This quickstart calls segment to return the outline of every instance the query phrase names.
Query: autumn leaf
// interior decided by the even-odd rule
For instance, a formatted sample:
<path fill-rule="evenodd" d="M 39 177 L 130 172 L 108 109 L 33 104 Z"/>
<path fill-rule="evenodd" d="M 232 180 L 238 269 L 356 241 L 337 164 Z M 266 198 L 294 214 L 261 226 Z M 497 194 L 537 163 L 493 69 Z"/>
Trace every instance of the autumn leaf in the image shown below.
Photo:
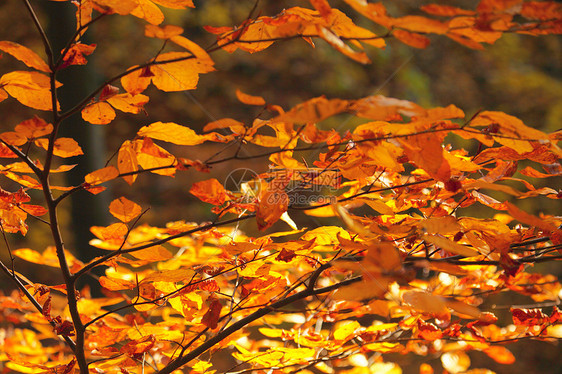
<path fill-rule="evenodd" d="M 53 100 L 50 89 L 50 78 L 47 76 L 38 72 L 14 71 L 0 76 L 0 85 L 8 94 L 16 99 L 23 105 L 36 109 L 49 111 L 53 108 L 52 104 Z M 57 111 L 61 108 L 57 102 Z M 57 87 L 62 86 L 57 81 Z"/>
<path fill-rule="evenodd" d="M 53 150 L 53 154 L 57 156 L 66 158 L 80 155 L 84 154 L 81 148 L 75 140 L 71 138 L 58 138 L 55 142 Z M 46 150 L 48 149 L 49 141 L 50 140 L 42 138 L 44 139 L 36 139 L 34 142 L 36 145 Z"/>
<path fill-rule="evenodd" d="M 128 222 L 132 220 L 138 216 L 141 212 L 141 207 L 137 204 L 131 201 L 124 197 L 120 197 L 120 198 L 113 200 L 109 206 L 109 211 L 112 215 L 118 219 L 123 222 Z"/>
<path fill-rule="evenodd" d="M 53 130 L 52 124 L 48 124 L 45 120 L 36 116 L 31 119 L 23 121 L 15 126 L 15 131 L 20 134 L 31 140 L 50 134 Z"/>
<path fill-rule="evenodd" d="M 283 213 L 287 211 L 289 199 L 287 193 L 281 188 L 278 189 L 274 182 L 273 184 L 268 184 L 263 188 L 258 197 L 256 216 L 257 225 L 260 230 L 264 230 L 272 225 L 279 220 Z"/>
<path fill-rule="evenodd" d="M 72 65 L 84 65 L 88 63 L 85 57 L 92 54 L 96 47 L 96 44 L 87 45 L 79 42 L 74 44 L 73 44 L 63 56 L 63 63 L 60 68 L 63 68 Z"/>
<path fill-rule="evenodd" d="M 136 157 L 136 153 L 134 149 L 133 145 L 131 141 L 125 141 L 120 148 L 118 154 L 118 166 L 119 174 L 133 173 L 138 170 L 138 163 Z M 133 184 L 136 179 L 138 174 L 124 175 L 123 178 L 129 185 Z"/>
<path fill-rule="evenodd" d="M 245 104 L 251 105 L 255 105 L 259 106 L 267 104 L 266 103 L 265 99 L 259 96 L 254 96 L 246 94 L 241 91 L 237 89 L 236 91 L 236 95 L 239 101 Z"/>
<path fill-rule="evenodd" d="M 192 53 L 178 52 L 167 52 L 159 55 L 156 59 L 156 65 L 151 67 L 151 71 L 154 75 L 151 82 L 159 89 L 166 92 L 190 90 L 196 88 L 199 78 L 199 74 L 210 72 L 215 70 L 212 66 L 193 58 Z"/>
<path fill-rule="evenodd" d="M 88 174 L 85 177 L 85 182 L 91 185 L 97 185 L 116 178 L 119 176 L 119 172 L 114 166 L 109 166 L 104 168 L 100 169 Z"/>
<path fill-rule="evenodd" d="M 145 136 L 150 138 L 164 141 L 180 145 L 194 145 L 202 143 L 208 139 L 204 136 L 198 135 L 191 128 L 172 123 L 156 122 L 150 125 L 142 127 L 137 133 L 140 136 Z"/>
<path fill-rule="evenodd" d="M 190 193 L 194 195 L 204 202 L 210 203 L 214 205 L 220 205 L 224 203 L 229 198 L 226 191 L 220 182 L 213 178 L 208 180 L 200 182 L 194 183 L 191 189 L 190 188 Z"/>
<path fill-rule="evenodd" d="M 95 102 L 85 107 L 81 112 L 83 119 L 88 122 L 94 124 L 102 125 L 110 123 L 116 116 L 115 112 L 111 105 L 105 102 Z"/>
<path fill-rule="evenodd" d="M 23 62 L 28 66 L 35 69 L 48 73 L 51 71 L 46 62 L 34 52 L 28 48 L 17 43 L 8 41 L 0 41 L 0 50 L 8 53 L 19 60 Z"/>
<path fill-rule="evenodd" d="M 218 327 L 218 323 L 220 316 L 222 305 L 217 299 L 212 299 L 209 308 L 202 318 L 201 323 L 213 330 Z"/>

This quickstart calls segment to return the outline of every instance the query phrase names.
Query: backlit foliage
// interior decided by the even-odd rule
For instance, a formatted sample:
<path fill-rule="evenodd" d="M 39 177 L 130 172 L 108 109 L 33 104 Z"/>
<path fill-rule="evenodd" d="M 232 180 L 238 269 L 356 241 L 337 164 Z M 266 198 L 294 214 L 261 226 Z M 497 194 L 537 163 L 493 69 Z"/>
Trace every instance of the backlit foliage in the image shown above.
<path fill-rule="evenodd" d="M 121 112 L 136 114 L 149 110 L 148 86 L 167 92 L 196 89 L 200 76 L 222 69 L 213 62 L 213 54 L 240 50 L 255 54 L 276 43 L 300 37 L 312 46 L 323 41 L 358 63 L 369 64 L 368 46 L 383 49 L 391 40 L 416 48 L 427 48 L 432 34 L 480 50 L 510 32 L 537 36 L 562 32 L 561 4 L 552 1 L 482 0 L 472 10 L 437 4 L 421 6 L 421 15 L 391 16 L 382 3 L 348 0 L 337 10 L 325 0 L 311 0 L 272 16 L 253 13 L 239 25 L 204 28 L 216 36 L 216 43 L 205 49 L 189 39 L 180 26 L 166 25 L 161 7 L 190 11 L 192 0 L 87 0 L 66 2 L 76 10 L 77 30 L 63 51 L 52 51 L 30 1 L 21 4 L 31 16 L 47 55 L 11 41 L 0 41 L 0 50 L 22 62 L 28 69 L 1 73 L 0 98 L 38 110 L 37 116 L 24 120 L 0 134 L 0 174 L 22 186 L 18 191 L 0 190 L 0 223 L 5 251 L 13 263 L 1 263 L 3 282 L 11 281 L 17 290 L 0 297 L 2 315 L 0 365 L 8 371 L 28 373 L 216 372 L 215 360 L 232 360 L 231 372 L 278 373 L 401 373 L 400 366 L 386 359 L 388 353 L 438 355 L 447 373 L 471 372 L 470 350 L 482 351 L 500 364 L 513 364 L 517 359 L 504 344 L 524 339 L 552 341 L 562 337 L 562 316 L 558 308 L 511 309 L 512 323 L 503 323 L 482 305 L 491 294 L 515 293 L 529 297 L 530 303 L 559 302 L 562 287 L 554 275 L 531 272 L 534 263 L 560 261 L 562 250 L 561 217 L 529 214 L 518 203 L 541 196 L 558 205 L 562 192 L 550 187 L 537 188 L 526 178 L 560 178 L 560 131 L 547 134 L 504 112 L 482 110 L 468 115 L 454 105 L 426 109 L 409 101 L 377 95 L 350 100 L 318 96 L 286 109 L 253 93 L 235 92 L 240 104 L 260 109 L 251 123 L 229 117 L 208 123 L 200 133 L 185 124 L 161 121 L 139 125 L 135 137 L 122 141 L 105 168 L 89 171 L 82 185 L 71 186 L 51 184 L 52 175 L 74 168 L 65 159 L 84 153 L 76 140 L 58 135 L 71 115 L 78 113 L 90 124 L 111 126 Z M 192 223 L 187 212 L 160 228 L 142 218 L 147 208 L 125 196 L 115 198 L 107 208 L 115 223 L 93 227 L 91 244 L 107 253 L 85 264 L 64 246 L 56 209 L 72 194 L 82 189 L 97 194 L 121 179 L 133 188 L 141 173 L 151 178 L 170 178 L 180 173 L 207 173 L 214 165 L 227 164 L 234 170 L 243 159 L 270 166 L 270 171 L 242 182 L 235 191 L 216 177 L 192 184 L 189 191 L 216 214 L 212 222 Z M 85 65 L 98 46 L 80 42 L 87 29 L 102 17 L 134 17 L 147 21 L 144 30 L 130 30 L 161 41 L 163 48 L 106 82 L 72 108 L 61 112 L 57 99 L 57 72 L 72 65 Z M 10 234 L 27 235 L 31 217 L 50 225 L 51 241 L 46 248 L 11 248 Z M 13 266 L 15 257 L 60 271 L 65 284 L 39 284 Z M 106 297 L 96 299 L 77 287 L 77 281 L 97 266 L 106 269 L 98 281 Z M 224 150 L 207 159 L 186 159 L 184 150 L 206 143 L 224 144 Z M 317 124 L 343 114 L 362 123 L 349 131 L 330 130 Z M 333 225 L 298 227 L 290 216 L 298 211 L 313 217 L 332 217 Z M 485 219 L 459 215 L 460 207 L 486 205 L 497 213 Z M 304 203 L 293 198 L 312 186 L 321 188 L 322 196 Z M 237 223 L 251 219 L 264 234 L 253 236 L 238 229 Z M 268 229 L 281 220 L 289 231 Z M 433 373 L 433 368 L 424 362 L 419 373 Z M 453 138 L 471 146 L 463 150 Z"/>

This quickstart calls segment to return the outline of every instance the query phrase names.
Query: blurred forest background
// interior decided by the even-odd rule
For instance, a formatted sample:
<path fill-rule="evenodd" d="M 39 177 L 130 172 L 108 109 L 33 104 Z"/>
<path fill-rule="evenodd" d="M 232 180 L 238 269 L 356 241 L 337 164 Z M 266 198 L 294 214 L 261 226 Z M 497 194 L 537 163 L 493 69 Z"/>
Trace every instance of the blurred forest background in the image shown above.
<path fill-rule="evenodd" d="M 546 132 L 556 131 L 562 127 L 562 39 L 555 35 L 538 37 L 506 34 L 494 44 L 481 51 L 471 50 L 445 37 L 431 36 L 432 44 L 425 50 L 415 49 L 389 38 L 386 50 L 367 49 L 372 65 L 361 65 L 345 57 L 319 40 L 314 48 L 302 40 L 292 40 L 275 44 L 264 51 L 253 55 L 240 51 L 230 54 L 220 50 L 212 55 L 218 71 L 201 76 L 196 91 L 164 93 L 150 86 L 147 94 L 151 97 L 144 114 L 130 115 L 119 112 L 117 119 L 107 126 L 88 125 L 77 115 L 65 124 L 64 136 L 76 137 L 86 154 L 64 162 L 82 164 L 69 181 L 60 180 L 59 184 L 79 184 L 87 173 L 106 164 L 124 140 L 133 138 L 139 128 L 156 121 L 173 122 L 190 127 L 199 132 L 208 122 L 227 117 L 250 124 L 260 112 L 259 108 L 241 105 L 236 98 L 235 90 L 262 96 L 271 104 L 281 105 L 285 109 L 314 97 L 325 95 L 329 98 L 355 99 L 376 94 L 413 101 L 425 107 L 457 105 L 470 117 L 480 109 L 501 111 L 520 118 L 526 124 Z M 214 219 L 209 207 L 188 193 L 193 182 L 214 177 L 223 182 L 231 169 L 248 167 L 258 173 L 267 171 L 266 159 L 259 163 L 255 161 L 216 165 L 208 175 L 193 171 L 179 172 L 174 179 L 148 174 L 141 175 L 132 188 L 120 180 L 95 198 L 86 192 L 76 194 L 76 199 L 64 204 L 61 214 L 66 247 L 75 250 L 84 261 L 100 254 L 86 244 L 92 237 L 88 229 L 91 225 L 106 225 L 112 222 L 106 211 L 109 201 L 124 195 L 151 210 L 142 218 L 155 226 L 178 220 L 201 222 Z M 70 66 L 58 76 L 65 86 L 60 89 L 62 109 L 70 108 L 106 80 L 132 66 L 150 60 L 161 48 L 161 40 L 144 38 L 144 21 L 134 17 L 108 16 L 89 29 L 83 42 L 98 44 L 87 66 Z M 184 11 L 165 9 L 166 23 L 184 27 L 186 37 L 204 47 L 211 45 L 216 39 L 201 26 L 232 26 L 242 23 L 255 5 L 255 0 L 193 0 L 197 8 Z M 489 367 L 499 373 L 560 373 L 560 347 L 537 341 L 533 349 L 512 347 L 518 360 L 514 366 L 499 366 L 484 355 L 474 351 L 472 367 Z M 0 39 L 17 42 L 44 56 L 44 49 L 23 3 L 16 0 L 0 1 Z M 75 28 L 74 7 L 67 2 L 31 1 L 53 42 L 54 50 L 60 51 Z M 0 127 L 6 132 L 23 120 L 38 114 L 50 122 L 48 115 L 26 108 L 11 98 L 0 103 Z M 47 225 L 31 221 L 29 237 L 10 236 L 12 248 L 29 247 L 40 251 L 51 243 Z M 400 0 L 383 2 L 392 16 L 420 14 L 419 7 L 431 1 Z M 255 15 L 273 15 L 292 6 L 310 7 L 308 1 L 272 1 L 260 0 Z M 338 7 L 355 19 L 358 25 L 384 34 L 383 29 L 361 17 L 341 1 L 329 1 L 333 7 Z M 526 211 L 560 214 L 560 208 L 549 199 L 537 197 L 534 206 L 519 206 Z M 186 158 L 204 160 L 220 150 L 220 145 L 204 145 L 183 154 Z M 26 68 L 16 60 L 6 55 L 0 59 L 0 74 Z M 346 131 L 359 123 L 344 116 L 322 125 Z M 509 310 L 509 304 L 529 301 L 499 297 L 494 312 L 498 314 Z M 315 220 L 304 215 L 290 214 L 299 226 L 315 227 Z M 458 214 L 486 217 L 492 212 L 480 206 Z M 533 180 L 537 188 L 542 184 L 561 189 L 562 180 Z M 54 273 L 35 273 L 35 282 L 53 282 Z M 446 4 L 473 9 L 477 4 L 472 1 L 447 1 Z M 12 192 L 20 187 L 1 176 L 0 186 Z M 246 222 L 239 228 L 251 235 L 257 233 L 254 222 Z M 555 263 L 540 269 L 560 275 L 562 271 Z M 17 269 L 26 275 L 31 266 L 19 259 Z M 12 288 L 4 276 L 0 283 L 5 291 Z M 321 224 L 340 224 L 333 219 L 318 219 Z M 282 222 L 277 224 L 270 230 L 287 230 Z M 0 258 L 8 259 L 5 248 L 1 245 Z M 32 197 L 40 199 L 41 193 L 34 191 Z M 408 365 L 398 359 L 407 373 Z M 493 195 L 500 200 L 505 196 Z"/>

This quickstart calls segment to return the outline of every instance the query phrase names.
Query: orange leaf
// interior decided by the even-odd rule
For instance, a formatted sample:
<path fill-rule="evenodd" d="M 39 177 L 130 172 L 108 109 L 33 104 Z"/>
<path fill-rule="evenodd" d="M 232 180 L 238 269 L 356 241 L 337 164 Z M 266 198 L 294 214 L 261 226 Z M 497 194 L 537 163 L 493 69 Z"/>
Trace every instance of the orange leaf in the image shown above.
<path fill-rule="evenodd" d="M 62 158 L 77 156 L 83 154 L 83 151 L 75 140 L 71 138 L 57 138 L 53 149 L 53 153 L 55 156 L 64 157 Z M 48 148 L 49 140 L 43 138 L 41 139 L 36 139 L 35 142 L 36 145 L 46 149 Z"/>
<path fill-rule="evenodd" d="M 485 349 L 484 352 L 495 361 L 501 364 L 513 364 L 515 361 L 515 356 L 506 348 L 502 346 L 492 346 Z"/>
<path fill-rule="evenodd" d="M 236 89 L 236 95 L 239 101 L 245 104 L 250 105 L 254 105 L 261 106 L 266 104 L 266 101 L 262 97 L 249 95 L 244 93 L 238 89 Z"/>
<path fill-rule="evenodd" d="M 138 2 L 135 0 L 92 0 L 95 5 L 97 5 L 96 9 L 102 13 L 110 13 L 108 14 L 116 13 L 122 15 L 127 15 L 138 6 Z"/>
<path fill-rule="evenodd" d="M 6 132 L 0 134 L 0 139 L 4 142 L 11 145 L 16 146 L 20 146 L 27 143 L 28 139 L 24 136 L 16 132 Z"/>
<path fill-rule="evenodd" d="M 128 222 L 135 218 L 140 214 L 142 210 L 140 206 L 132 201 L 129 200 L 124 197 L 121 197 L 112 201 L 109 206 L 109 211 L 112 215 L 118 219 L 123 222 Z"/>
<path fill-rule="evenodd" d="M 174 9 L 183 9 L 187 7 L 194 8 L 195 8 L 195 6 L 193 2 L 193 0 L 151 0 L 155 3 L 163 6 L 166 7 Z"/>
<path fill-rule="evenodd" d="M 181 35 L 184 31 L 181 27 L 172 25 L 166 25 L 161 27 L 149 24 L 145 26 L 145 36 L 153 38 L 165 39 L 169 39 L 174 36 Z"/>
<path fill-rule="evenodd" d="M 103 241 L 106 241 L 115 244 L 121 244 L 124 238 L 128 231 L 128 229 L 126 225 L 122 223 L 116 223 L 110 225 L 106 227 L 98 226 L 93 226 L 89 229 L 96 237 Z"/>
<path fill-rule="evenodd" d="M 34 216 L 41 216 L 47 213 L 48 211 L 47 209 L 41 206 L 35 205 L 24 205 L 20 207 L 27 213 Z"/>
<path fill-rule="evenodd" d="M 156 339 L 154 335 L 149 335 L 136 340 L 132 341 L 128 343 L 121 347 L 120 352 L 132 356 L 142 354 L 150 350 L 155 345 Z"/>
<path fill-rule="evenodd" d="M 327 1 L 328 0 L 309 0 L 311 4 L 319 13 L 322 17 L 326 18 L 332 14 L 332 9 Z"/>
<path fill-rule="evenodd" d="M 153 143 L 150 138 L 143 138 L 142 140 L 138 139 L 134 141 L 134 149 L 136 153 L 136 158 L 139 166 L 146 170 L 151 170 L 152 173 L 162 175 L 173 176 L 176 171 L 177 162 L 175 157 L 161 147 Z"/>
<path fill-rule="evenodd" d="M 241 134 L 245 132 L 245 127 L 244 123 L 235 120 L 230 118 L 224 118 L 211 122 L 209 122 L 203 129 L 205 132 L 217 129 L 222 129 L 228 127 L 233 133 L 237 134 Z"/>
<path fill-rule="evenodd" d="M 153 25 L 157 25 L 163 22 L 165 18 L 161 10 L 152 1 L 148 0 L 135 0 L 138 5 L 134 10 L 129 13 L 137 17 L 145 20 Z"/>
<path fill-rule="evenodd" d="M 420 366 L 419 370 L 419 374 L 434 374 L 434 370 L 433 370 L 432 366 L 426 363 L 422 363 Z"/>
<path fill-rule="evenodd" d="M 164 261 L 168 260 L 173 257 L 172 253 L 163 247 L 158 245 L 141 250 L 137 251 L 131 253 L 131 255 L 138 259 L 153 262 L 160 261 Z"/>
<path fill-rule="evenodd" d="M 11 55 L 17 59 L 23 62 L 28 66 L 35 69 L 48 73 L 51 71 L 46 62 L 34 52 L 28 48 L 17 43 L 8 41 L 0 41 L 0 50 L 1 50 Z"/>
<path fill-rule="evenodd" d="M 112 166 L 107 167 L 103 168 L 90 173 L 85 176 L 85 182 L 91 185 L 97 185 L 116 178 L 119 176 L 119 172 L 116 168 Z"/>
<path fill-rule="evenodd" d="M 15 126 L 15 131 L 21 134 L 29 139 L 33 139 L 50 134 L 53 130 L 53 126 L 37 116 L 31 119 L 23 121 Z"/>
<path fill-rule="evenodd" d="M 164 141 L 180 145 L 194 145 L 202 143 L 208 138 L 197 134 L 191 128 L 183 126 L 170 122 L 167 123 L 159 122 L 154 123 L 143 127 L 136 133 L 140 136 L 145 136 L 150 138 Z"/>
<path fill-rule="evenodd" d="M 81 112 L 83 119 L 89 123 L 101 125 L 110 123 L 116 116 L 114 109 L 108 103 L 104 102 L 98 102 L 87 105 Z"/>
<path fill-rule="evenodd" d="M 47 76 L 38 72 L 18 71 L 14 71 L 3 75 L 0 79 L 0 86 L 11 96 L 24 105 L 35 109 L 48 111 L 52 110 L 52 98 L 50 88 L 50 78 Z M 57 109 L 60 109 L 60 105 L 57 102 Z M 57 81 L 57 87 L 62 86 Z"/>
<path fill-rule="evenodd" d="M 151 77 L 145 73 L 150 72 L 149 67 L 144 69 L 139 69 L 128 74 L 121 78 L 121 84 L 128 93 L 132 95 L 136 95 L 142 92 L 147 88 L 151 81 Z M 133 69 L 138 66 L 134 66 L 130 68 Z"/>
<path fill-rule="evenodd" d="M 199 78 L 199 74 L 213 71 L 215 69 L 208 64 L 202 63 L 190 53 L 184 52 L 167 52 L 159 55 L 156 59 L 157 64 L 152 66 L 151 70 L 154 75 L 151 82 L 159 89 L 166 92 L 190 90 L 196 88 Z M 163 61 L 173 61 L 166 63 Z"/>
<path fill-rule="evenodd" d="M 201 64 L 211 67 L 215 64 L 214 63 L 209 54 L 202 48 L 197 44 L 186 38 L 180 35 L 178 35 L 171 38 L 170 40 L 176 44 L 186 49 L 194 55 Z"/>
<path fill-rule="evenodd" d="M 86 65 L 87 63 L 85 56 L 92 54 L 96 47 L 96 44 L 87 45 L 79 42 L 72 45 L 67 52 L 63 57 L 64 62 L 61 67 L 65 67 L 71 65 Z"/>
<path fill-rule="evenodd" d="M 110 97 L 107 101 L 114 108 L 124 112 L 132 113 L 136 114 L 142 111 L 145 104 L 149 101 L 149 97 L 141 94 L 137 94 L 133 95 L 129 93 L 123 93 L 125 94 L 120 94 Z"/>
<path fill-rule="evenodd" d="M 259 230 L 264 230 L 272 225 L 280 219 L 281 215 L 287 211 L 289 200 L 287 193 L 282 188 L 275 188 L 275 186 L 267 185 L 264 190 L 261 191 L 258 200 L 258 205 L 256 213 L 256 219 Z"/>
<path fill-rule="evenodd" d="M 427 4 L 429 5 L 424 5 L 420 7 L 421 10 L 429 14 L 440 16 L 444 16 L 451 17 L 459 15 L 472 15 L 475 13 L 474 11 L 466 10 L 452 6 L 436 4 Z"/>
<path fill-rule="evenodd" d="M 219 181 L 214 178 L 208 180 L 200 182 L 194 183 L 191 189 L 190 188 L 190 193 L 194 195 L 204 202 L 210 203 L 214 205 L 220 205 L 229 199 L 225 189 Z"/>
<path fill-rule="evenodd" d="M 430 293 L 418 291 L 405 291 L 402 297 L 404 301 L 409 304 L 415 309 L 422 312 L 427 313 L 438 315 L 448 315 L 449 313 L 445 303 L 444 299 L 439 296 L 434 295 Z"/>
<path fill-rule="evenodd" d="M 556 230 L 556 226 L 553 224 L 523 211 L 514 205 L 508 202 L 505 202 L 506 207 L 508 212 L 513 218 L 522 223 L 539 228 L 545 231 L 552 232 Z"/>
<path fill-rule="evenodd" d="M 111 291 L 127 290 L 128 289 L 130 290 L 136 288 L 136 283 L 131 281 L 123 280 L 115 278 L 111 278 L 104 276 L 99 277 L 99 282 L 102 287 Z"/>
<path fill-rule="evenodd" d="M 423 237 L 426 242 L 431 243 L 440 248 L 452 253 L 468 257 L 471 257 L 479 255 L 479 252 L 472 248 L 458 243 L 444 237 L 435 235 L 424 235 Z"/>
<path fill-rule="evenodd" d="M 415 48 L 425 49 L 430 43 L 430 39 L 425 36 L 417 33 L 414 33 L 399 29 L 393 31 L 392 35 L 404 43 Z"/>
<path fill-rule="evenodd" d="M 127 140 L 122 145 L 119 150 L 118 155 L 118 169 L 120 174 L 135 172 L 138 170 L 138 164 L 135 151 L 133 145 L 131 141 Z M 138 175 L 136 174 L 128 175 L 122 177 L 129 185 L 132 185 L 136 179 Z"/>

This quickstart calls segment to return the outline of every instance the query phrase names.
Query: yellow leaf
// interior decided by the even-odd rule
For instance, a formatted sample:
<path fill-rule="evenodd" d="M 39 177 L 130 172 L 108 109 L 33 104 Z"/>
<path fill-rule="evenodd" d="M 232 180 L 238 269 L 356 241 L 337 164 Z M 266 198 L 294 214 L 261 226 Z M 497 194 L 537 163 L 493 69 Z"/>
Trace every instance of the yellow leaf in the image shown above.
<path fill-rule="evenodd" d="M 333 338 L 339 341 L 346 340 L 352 338 L 355 331 L 362 326 L 356 321 L 344 321 L 337 325 L 336 329 L 333 333 Z"/>
<path fill-rule="evenodd" d="M 154 246 L 142 250 L 136 251 L 131 253 L 131 255 L 141 260 L 153 262 L 160 261 L 164 261 L 168 260 L 173 257 L 173 254 L 162 246 Z"/>
<path fill-rule="evenodd" d="M 23 62 L 28 66 L 35 69 L 48 73 L 51 71 L 46 62 L 34 52 L 28 48 L 17 43 L 9 41 L 0 41 L 0 50 L 1 50 L 11 55 L 19 60 Z"/>
<path fill-rule="evenodd" d="M 128 222 L 135 218 L 140 214 L 142 210 L 140 206 L 124 197 L 121 197 L 112 201 L 109 206 L 109 211 L 112 215 L 118 219 L 123 222 Z"/>
<path fill-rule="evenodd" d="M 104 102 L 96 102 L 85 107 L 81 112 L 82 118 L 89 123 L 101 125 L 110 123 L 116 116 L 114 109 L 108 103 Z"/>
<path fill-rule="evenodd" d="M 152 173 L 162 175 L 173 176 L 176 171 L 176 158 L 161 147 L 153 143 L 150 138 L 145 138 L 141 140 L 138 139 L 134 141 L 133 146 L 136 153 L 136 158 L 139 166 L 146 170 L 151 170 Z"/>
<path fill-rule="evenodd" d="M 3 75 L 0 79 L 0 85 L 8 94 L 16 99 L 22 104 L 38 110 L 52 110 L 52 98 L 50 88 L 50 78 L 47 76 L 38 72 L 14 71 Z M 58 82 L 56 84 L 57 89 L 62 85 Z M 57 109 L 60 109 L 60 105 L 57 102 Z"/>
<path fill-rule="evenodd" d="M 109 166 L 104 168 L 100 169 L 88 174 L 85 177 L 85 182 L 91 185 L 96 185 L 117 178 L 120 172 L 113 166 Z"/>
<path fill-rule="evenodd" d="M 209 54 L 202 48 L 197 44 L 186 38 L 180 35 L 176 35 L 178 36 L 173 36 L 170 40 L 176 44 L 186 49 L 194 55 L 200 63 L 204 65 L 213 66 L 214 63 Z"/>
<path fill-rule="evenodd" d="M 483 351 L 495 361 L 501 364 L 509 365 L 515 363 L 516 359 L 512 352 L 506 348 L 502 346 L 491 346 Z"/>
<path fill-rule="evenodd" d="M 136 95 L 142 92 L 147 88 L 151 81 L 151 78 L 153 75 L 150 70 L 150 68 L 143 69 L 139 69 L 130 73 L 126 75 L 121 78 L 121 84 L 128 93 L 132 95 Z M 129 70 L 136 68 L 138 66 L 132 66 Z"/>
<path fill-rule="evenodd" d="M 192 53 L 182 52 L 169 52 L 159 55 L 156 59 L 156 65 L 151 66 L 151 71 L 154 75 L 151 82 L 158 88 L 163 91 L 169 92 L 174 91 L 182 91 L 196 88 L 200 74 L 209 72 L 215 69 L 206 63 L 204 63 L 193 57 Z M 173 61 L 166 64 L 165 61 Z"/>
<path fill-rule="evenodd" d="M 471 257 L 479 255 L 479 252 L 472 248 L 458 243 L 444 237 L 439 236 L 435 235 L 424 235 L 423 238 L 425 241 L 431 243 L 440 248 L 452 253 L 468 257 Z"/>
<path fill-rule="evenodd" d="M 133 95 L 130 93 L 123 93 L 125 94 L 120 94 L 110 97 L 107 101 L 114 108 L 124 112 L 137 114 L 142 111 L 145 104 L 149 101 L 149 97 L 141 94 L 137 94 Z"/>
<path fill-rule="evenodd" d="M 427 313 L 438 315 L 447 314 L 449 313 L 445 303 L 444 299 L 439 296 L 434 295 L 426 292 L 416 291 L 406 291 L 402 296 L 402 298 L 406 303 L 410 305 L 415 309 L 422 312 Z"/>
<path fill-rule="evenodd" d="M 138 6 L 129 13 L 137 17 L 145 20 L 150 23 L 154 25 L 158 25 L 164 21 L 164 16 L 162 12 L 152 1 L 148 0 L 135 0 Z"/>
<path fill-rule="evenodd" d="M 53 155 L 61 157 L 71 157 L 81 155 L 83 154 L 82 150 L 78 144 L 74 139 L 70 138 L 57 138 L 53 150 Z M 40 147 L 46 149 L 48 148 L 49 140 L 44 138 L 35 140 L 35 144 Z"/>
<path fill-rule="evenodd" d="M 180 145 L 194 145 L 202 143 L 207 140 L 207 136 L 202 136 L 197 134 L 190 128 L 170 122 L 167 123 L 159 122 L 154 123 L 143 127 L 136 133 L 140 136 L 145 136 L 150 138 L 164 141 Z"/>

